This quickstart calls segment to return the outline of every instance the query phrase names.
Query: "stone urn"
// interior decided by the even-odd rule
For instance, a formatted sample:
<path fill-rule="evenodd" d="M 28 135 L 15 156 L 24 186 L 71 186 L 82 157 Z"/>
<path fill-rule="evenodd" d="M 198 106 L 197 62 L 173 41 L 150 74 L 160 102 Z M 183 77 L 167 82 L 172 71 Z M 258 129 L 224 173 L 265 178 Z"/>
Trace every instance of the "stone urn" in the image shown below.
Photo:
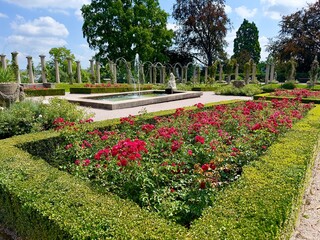
<path fill-rule="evenodd" d="M 0 83 L 0 106 L 2 106 L 9 107 L 11 104 L 19 99 L 20 89 L 20 85 L 17 83 L 12 82 L 8 83 Z"/>

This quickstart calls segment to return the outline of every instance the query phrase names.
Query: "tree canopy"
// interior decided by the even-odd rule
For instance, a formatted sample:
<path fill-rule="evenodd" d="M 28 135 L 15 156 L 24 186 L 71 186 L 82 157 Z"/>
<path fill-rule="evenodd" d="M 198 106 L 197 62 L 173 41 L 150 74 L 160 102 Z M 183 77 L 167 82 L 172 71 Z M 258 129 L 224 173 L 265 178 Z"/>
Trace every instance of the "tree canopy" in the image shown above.
<path fill-rule="evenodd" d="M 149 61 L 153 62 L 166 60 L 165 50 L 172 45 L 173 31 L 166 28 L 168 15 L 165 11 L 161 9 L 158 0 L 92 0 L 90 4 L 84 5 L 81 9 L 84 20 L 82 29 L 84 38 L 85 36 L 90 47 L 98 51 L 96 56 L 102 62 L 106 61 L 107 57 L 112 60 L 122 57 L 129 61 L 134 59 L 136 53 L 139 53 L 141 61 Z"/>
<path fill-rule="evenodd" d="M 178 29 L 176 32 L 176 43 L 183 52 L 191 52 L 194 57 L 201 62 L 209 66 L 211 66 L 214 61 L 218 59 L 226 59 L 226 54 L 223 48 L 227 45 L 225 39 L 230 22 L 225 12 L 225 0 L 177 0 L 173 7 L 173 16 L 178 25 Z"/>
<path fill-rule="evenodd" d="M 291 59 L 291 57 L 295 57 L 298 62 L 298 66 L 297 70 L 300 72 L 308 72 L 316 54 L 318 54 L 318 59 L 320 56 L 320 24 L 319 26 L 320 18 L 320 1 L 318 1 L 313 4 L 308 4 L 308 8 L 304 8 L 292 14 L 287 16 L 283 16 L 280 25 L 281 29 L 279 34 L 277 38 L 271 41 L 268 49 L 275 57 L 281 61 L 287 61 Z"/>
<path fill-rule="evenodd" d="M 234 53 L 233 58 L 235 58 L 239 64 L 241 66 L 242 66 L 251 59 L 256 63 L 259 63 L 260 59 L 261 47 L 260 48 L 259 37 L 259 32 L 254 22 L 251 23 L 247 20 L 245 18 L 243 22 L 237 31 L 236 33 L 236 37 L 234 40 L 234 47 L 233 51 Z"/>

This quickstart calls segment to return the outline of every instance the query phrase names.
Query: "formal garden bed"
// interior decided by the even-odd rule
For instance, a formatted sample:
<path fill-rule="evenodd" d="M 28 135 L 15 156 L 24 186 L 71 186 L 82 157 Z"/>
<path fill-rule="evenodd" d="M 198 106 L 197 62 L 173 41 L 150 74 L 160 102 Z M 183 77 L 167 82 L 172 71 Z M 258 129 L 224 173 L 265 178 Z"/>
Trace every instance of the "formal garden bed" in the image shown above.
<path fill-rule="evenodd" d="M 27 97 L 47 96 L 61 96 L 65 95 L 65 91 L 64 89 L 46 88 L 25 88 L 24 91 Z"/>
<path fill-rule="evenodd" d="M 290 235 L 292 231 L 308 174 L 313 164 L 315 148 L 318 142 L 320 111 L 318 106 L 310 110 L 306 117 L 294 123 L 304 115 L 305 108 L 296 103 L 288 101 L 277 101 L 272 103 L 258 102 L 237 103 L 207 108 L 198 103 L 198 109 L 192 111 L 179 109 L 170 116 L 153 118 L 143 115 L 138 120 L 131 117 L 121 119 L 120 126 L 118 121 L 108 121 L 96 123 L 75 125 L 60 118 L 56 122 L 63 130 L 56 132 L 44 132 L 1 140 L 0 161 L 1 222 L 14 228 L 20 235 L 33 239 L 61 238 L 65 239 L 104 238 L 121 239 L 125 238 L 144 239 L 274 239 Z M 59 166 L 63 170 L 71 172 L 73 176 L 52 166 Z M 83 128 L 87 131 L 75 131 L 74 127 Z M 190 215 L 194 222 L 188 222 Z M 140 189 L 134 196 L 130 191 L 136 192 Z M 185 131 L 179 126 L 186 126 Z M 117 184 L 109 184 L 112 180 Z"/>
<path fill-rule="evenodd" d="M 310 103 L 312 102 L 318 104 L 320 103 L 320 91 L 314 91 L 306 89 L 301 89 L 298 88 L 291 90 L 277 89 L 273 92 L 269 93 L 259 94 L 254 96 L 254 99 L 260 99 L 262 98 L 267 100 L 278 99 L 296 99 L 304 103 Z"/>

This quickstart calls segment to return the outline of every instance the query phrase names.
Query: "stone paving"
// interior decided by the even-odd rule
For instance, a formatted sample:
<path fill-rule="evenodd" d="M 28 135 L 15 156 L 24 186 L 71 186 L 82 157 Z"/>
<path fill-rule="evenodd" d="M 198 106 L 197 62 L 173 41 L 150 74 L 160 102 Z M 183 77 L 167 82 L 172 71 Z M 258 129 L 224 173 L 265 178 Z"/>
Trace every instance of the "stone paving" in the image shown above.
<path fill-rule="evenodd" d="M 233 96 L 229 96 L 215 95 L 214 92 L 203 92 L 202 96 L 198 98 L 194 98 L 174 101 L 162 103 L 153 104 L 144 106 L 128 108 L 124 109 L 113 110 L 109 110 L 93 108 L 83 108 L 90 112 L 95 113 L 94 121 L 99 121 L 103 120 L 116 118 L 125 117 L 129 115 L 137 115 L 143 111 L 150 112 L 155 112 L 163 110 L 167 110 L 179 108 L 183 107 L 192 106 L 198 103 L 203 103 L 203 104 L 223 101 L 239 99 L 240 100 L 251 100 L 251 97 Z M 85 95 L 83 94 L 71 94 L 67 93 L 63 98 L 70 99 L 74 100 Z"/>

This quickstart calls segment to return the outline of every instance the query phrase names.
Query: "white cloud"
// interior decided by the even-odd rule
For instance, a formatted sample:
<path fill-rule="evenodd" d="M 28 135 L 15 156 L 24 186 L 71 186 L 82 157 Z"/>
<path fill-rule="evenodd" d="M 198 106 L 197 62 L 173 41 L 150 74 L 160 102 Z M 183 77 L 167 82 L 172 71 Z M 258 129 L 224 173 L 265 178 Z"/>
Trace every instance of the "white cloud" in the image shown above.
<path fill-rule="evenodd" d="M 33 60 L 36 64 L 39 62 L 38 55 L 42 54 L 47 55 L 50 49 L 54 47 L 60 47 L 68 45 L 66 39 L 69 33 L 66 27 L 62 24 L 58 22 L 54 19 L 50 17 L 40 17 L 32 20 L 28 20 L 18 15 L 15 20 L 11 23 L 11 27 L 14 32 L 4 40 L 4 44 L 6 48 L 11 49 L 19 52 L 19 62 L 20 68 L 24 68 L 26 65 L 26 61 L 25 57 L 29 55 L 33 56 Z"/>
<path fill-rule="evenodd" d="M 261 36 L 260 38 L 259 36 L 259 41 L 261 49 L 261 61 L 265 61 L 267 58 L 269 54 L 266 50 L 267 45 L 269 41 L 267 37 L 265 36 Z"/>
<path fill-rule="evenodd" d="M 236 8 L 235 7 L 235 12 L 242 18 L 247 18 L 245 19 L 251 18 L 255 16 L 257 12 L 257 8 L 251 9 L 249 9 L 245 6 L 241 6 Z"/>
<path fill-rule="evenodd" d="M 228 14 L 232 13 L 232 7 L 228 5 L 225 5 L 225 10 L 226 14 Z"/>
<path fill-rule="evenodd" d="M 0 12 L 0 18 L 8 18 L 8 16 L 7 15 Z"/>
<path fill-rule="evenodd" d="M 262 7 L 265 16 L 267 16 L 272 19 L 277 20 L 281 20 L 282 16 L 290 14 L 307 6 L 307 3 L 314 3 L 318 1 L 316 0 L 293 0 L 295 1 L 289 0 L 260 0 Z"/>
<path fill-rule="evenodd" d="M 167 29 L 175 31 L 178 29 L 178 25 L 173 23 L 167 23 Z"/>
<path fill-rule="evenodd" d="M 17 5 L 24 8 L 45 8 L 68 9 L 76 9 L 81 8 L 82 4 L 87 4 L 91 2 L 90 0 L 22 0 L 5 0 L 6 2 Z"/>
<path fill-rule="evenodd" d="M 16 34 L 34 36 L 49 36 L 62 37 L 66 37 L 70 34 L 69 33 L 66 27 L 62 24 L 58 22 L 54 19 L 50 17 L 46 16 L 48 17 L 40 17 L 31 21 L 27 21 L 27 22 L 22 18 L 20 17 L 10 25 L 12 28 Z"/>

